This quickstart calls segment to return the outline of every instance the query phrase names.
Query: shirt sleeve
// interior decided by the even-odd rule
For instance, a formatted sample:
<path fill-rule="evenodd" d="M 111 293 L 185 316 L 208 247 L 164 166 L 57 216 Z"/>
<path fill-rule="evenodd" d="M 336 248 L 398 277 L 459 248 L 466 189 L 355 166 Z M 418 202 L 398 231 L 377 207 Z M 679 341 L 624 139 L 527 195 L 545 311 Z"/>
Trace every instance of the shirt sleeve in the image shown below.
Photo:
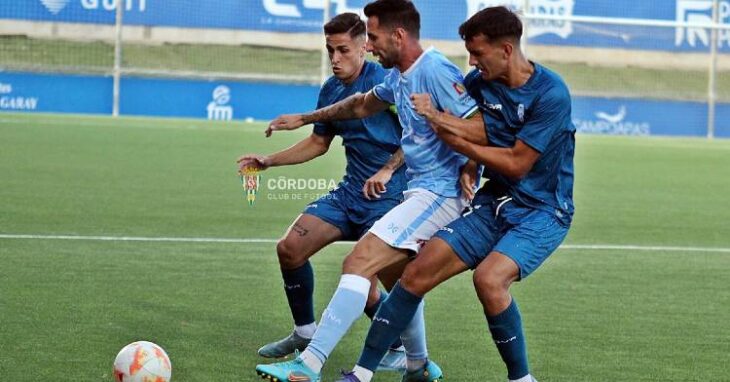
<path fill-rule="evenodd" d="M 392 105 L 395 104 L 395 98 L 393 88 L 393 83 L 394 75 L 396 80 L 399 74 L 396 70 L 391 70 L 385 77 L 382 83 L 375 86 L 372 90 L 375 97 L 384 102 Z"/>
<path fill-rule="evenodd" d="M 313 133 L 322 136 L 332 136 L 336 135 L 336 130 L 334 126 L 329 122 L 314 122 Z M 327 95 L 326 83 L 320 90 L 316 110 L 330 105 Z"/>
<path fill-rule="evenodd" d="M 525 115 L 526 120 L 524 125 L 516 137 L 537 151 L 541 153 L 545 150 L 551 141 L 554 135 L 558 134 L 565 127 L 566 121 L 570 119 L 570 112 L 571 108 L 570 99 L 567 93 L 557 87 L 550 90 L 540 97 L 529 113 Z"/>
<path fill-rule="evenodd" d="M 432 72 L 431 81 L 432 79 L 432 96 L 437 108 L 443 111 L 447 111 L 456 116 L 463 118 L 467 118 L 474 114 L 477 110 L 477 103 L 469 94 L 464 84 L 464 79 L 458 68 L 442 64 L 438 64 Z"/>

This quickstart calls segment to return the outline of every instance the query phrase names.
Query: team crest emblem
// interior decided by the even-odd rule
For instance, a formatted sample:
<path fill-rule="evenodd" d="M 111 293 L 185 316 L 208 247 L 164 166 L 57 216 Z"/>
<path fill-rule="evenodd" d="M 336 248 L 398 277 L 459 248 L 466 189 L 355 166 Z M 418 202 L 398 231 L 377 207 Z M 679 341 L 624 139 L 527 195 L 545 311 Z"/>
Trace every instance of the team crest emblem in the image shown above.
<path fill-rule="evenodd" d="M 245 167 L 241 172 L 241 178 L 242 186 L 245 191 L 248 204 L 251 206 L 255 203 L 256 195 L 260 185 L 261 177 L 257 168 L 253 167 Z"/>
<path fill-rule="evenodd" d="M 519 104 L 518 106 L 517 115 L 518 113 L 518 118 L 520 122 L 524 122 L 524 118 L 525 108 L 523 104 Z"/>

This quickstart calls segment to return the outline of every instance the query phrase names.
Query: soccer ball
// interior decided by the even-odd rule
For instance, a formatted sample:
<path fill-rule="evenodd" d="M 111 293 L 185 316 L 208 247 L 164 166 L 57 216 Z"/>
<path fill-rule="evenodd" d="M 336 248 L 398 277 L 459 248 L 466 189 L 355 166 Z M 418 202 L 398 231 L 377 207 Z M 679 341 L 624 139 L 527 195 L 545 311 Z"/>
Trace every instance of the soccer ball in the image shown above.
<path fill-rule="evenodd" d="M 116 382 L 169 382 L 171 377 L 171 364 L 168 356 L 164 350 L 159 346 L 151 342 L 143 341 L 138 341 L 125 346 L 118 354 L 114 362 L 114 377 Z"/>

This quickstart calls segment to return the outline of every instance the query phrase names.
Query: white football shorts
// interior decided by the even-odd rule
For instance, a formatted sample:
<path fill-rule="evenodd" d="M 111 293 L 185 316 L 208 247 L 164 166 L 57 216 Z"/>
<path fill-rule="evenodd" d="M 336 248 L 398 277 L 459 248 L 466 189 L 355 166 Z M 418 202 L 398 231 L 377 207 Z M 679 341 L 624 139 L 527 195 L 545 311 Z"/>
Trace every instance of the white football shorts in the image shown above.
<path fill-rule="evenodd" d="M 392 209 L 372 225 L 369 231 L 391 246 L 397 248 L 410 250 L 415 252 L 441 228 L 447 225 L 460 216 L 463 210 L 468 206 L 468 202 L 459 197 L 448 197 L 440 196 L 422 188 L 404 191 L 405 200 L 400 204 Z"/>

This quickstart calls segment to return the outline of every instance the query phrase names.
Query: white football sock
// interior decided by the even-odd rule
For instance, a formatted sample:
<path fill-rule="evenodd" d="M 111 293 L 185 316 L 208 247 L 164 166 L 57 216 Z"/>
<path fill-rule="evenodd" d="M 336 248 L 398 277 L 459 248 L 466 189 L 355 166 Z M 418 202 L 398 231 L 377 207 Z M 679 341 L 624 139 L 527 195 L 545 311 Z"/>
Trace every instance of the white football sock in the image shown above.
<path fill-rule="evenodd" d="M 354 374 L 358 378 L 360 382 L 370 382 L 373 376 L 374 372 L 364 368 L 356 365 L 353 369 Z"/>
<path fill-rule="evenodd" d="M 313 336 L 317 328 L 317 324 L 313 322 L 313 323 L 307 325 L 301 326 L 295 326 L 294 330 L 299 336 L 307 339 L 311 339 Z"/>

